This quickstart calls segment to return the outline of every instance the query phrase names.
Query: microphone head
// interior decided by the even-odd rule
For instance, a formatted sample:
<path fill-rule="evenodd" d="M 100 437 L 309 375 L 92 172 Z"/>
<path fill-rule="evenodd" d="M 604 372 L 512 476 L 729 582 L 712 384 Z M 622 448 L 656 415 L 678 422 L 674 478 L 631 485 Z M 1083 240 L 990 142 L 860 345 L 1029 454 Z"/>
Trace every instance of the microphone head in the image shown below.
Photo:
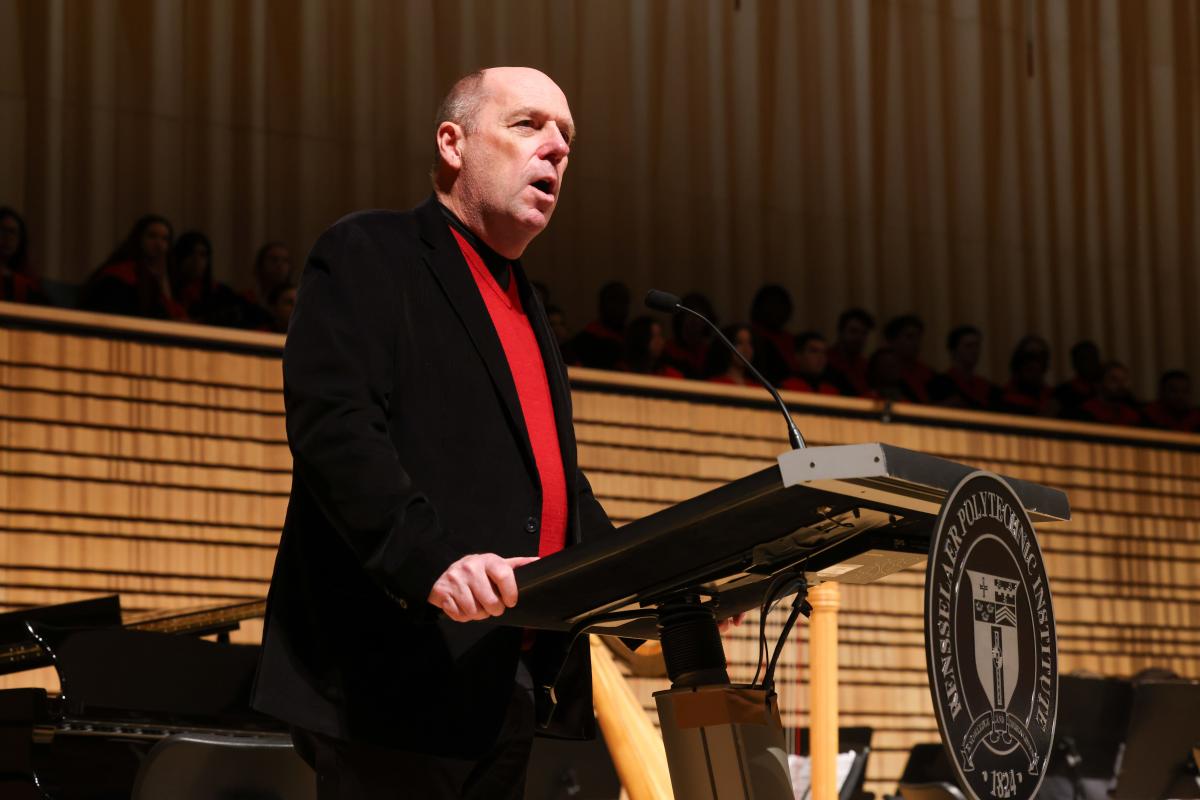
<path fill-rule="evenodd" d="M 654 310 L 670 313 L 675 312 L 678 308 L 681 301 L 678 296 L 670 293 L 654 289 L 652 289 L 647 294 L 644 301 L 646 306 Z"/>

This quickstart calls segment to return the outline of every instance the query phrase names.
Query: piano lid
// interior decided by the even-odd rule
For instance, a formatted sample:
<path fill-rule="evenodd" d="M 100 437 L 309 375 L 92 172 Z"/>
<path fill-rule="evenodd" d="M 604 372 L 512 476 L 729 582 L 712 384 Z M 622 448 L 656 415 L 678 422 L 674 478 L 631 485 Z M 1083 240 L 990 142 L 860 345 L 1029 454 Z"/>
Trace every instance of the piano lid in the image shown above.
<path fill-rule="evenodd" d="M 236 630 L 242 620 L 262 617 L 265 612 L 265 600 L 259 600 L 179 610 L 157 611 L 137 615 L 123 622 L 118 595 L 109 595 L 98 598 L 0 613 L 0 675 L 51 665 L 51 660 L 30 634 L 26 623 L 64 629 L 96 629 L 124 627 L 129 630 L 183 634 L 197 637 Z"/>
<path fill-rule="evenodd" d="M 121 610 L 118 595 L 108 595 L 97 598 L 39 607 L 21 609 L 0 614 L 0 675 L 49 665 L 50 661 L 29 633 L 27 622 L 64 627 L 103 627 L 121 625 Z"/>

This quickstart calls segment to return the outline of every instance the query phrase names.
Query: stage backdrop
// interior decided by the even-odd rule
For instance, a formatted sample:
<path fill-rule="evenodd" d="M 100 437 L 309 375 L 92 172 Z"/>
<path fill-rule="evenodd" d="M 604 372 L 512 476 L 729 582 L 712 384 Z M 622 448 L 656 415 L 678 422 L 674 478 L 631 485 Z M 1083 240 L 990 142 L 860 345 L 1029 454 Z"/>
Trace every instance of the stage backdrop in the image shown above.
<path fill-rule="evenodd" d="M 245 285 L 252 252 L 266 238 L 282 238 L 302 254 L 324 226 L 357 207 L 410 207 L 428 192 L 433 106 L 455 76 L 483 64 L 518 63 L 542 67 L 565 87 L 581 132 L 557 219 L 526 259 L 579 327 L 591 316 L 594 291 L 605 278 L 624 278 L 638 293 L 651 286 L 710 292 L 725 320 L 743 317 L 751 294 L 764 280 L 784 283 L 798 299 L 794 327 L 831 328 L 838 309 L 858 303 L 884 316 L 915 309 L 930 323 L 929 360 L 943 365 L 942 337 L 950 325 L 969 320 L 984 328 L 987 372 L 1002 378 L 1013 341 L 1030 330 L 1049 337 L 1062 375 L 1070 342 L 1085 335 L 1133 366 L 1139 389 L 1149 393 L 1158 370 L 1181 365 L 1200 374 L 1200 344 L 1186 314 L 1200 304 L 1200 135 L 1200 8 L 1185 1 L 951 0 L 789 2 L 766 0 L 0 0 L 0 200 L 27 213 L 37 264 L 52 278 L 81 280 L 141 213 L 153 210 L 212 234 L 218 274 Z"/>

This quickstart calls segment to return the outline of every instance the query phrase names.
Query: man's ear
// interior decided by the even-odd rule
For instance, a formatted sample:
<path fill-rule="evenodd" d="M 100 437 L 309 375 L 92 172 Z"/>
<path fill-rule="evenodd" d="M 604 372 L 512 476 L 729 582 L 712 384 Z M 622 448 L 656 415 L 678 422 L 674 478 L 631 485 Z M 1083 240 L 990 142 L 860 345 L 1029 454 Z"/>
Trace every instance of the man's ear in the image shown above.
<path fill-rule="evenodd" d="M 462 169 L 462 148 L 464 131 L 460 125 L 450 121 L 443 121 L 437 129 L 437 146 L 442 159 L 445 164 L 455 170 Z"/>

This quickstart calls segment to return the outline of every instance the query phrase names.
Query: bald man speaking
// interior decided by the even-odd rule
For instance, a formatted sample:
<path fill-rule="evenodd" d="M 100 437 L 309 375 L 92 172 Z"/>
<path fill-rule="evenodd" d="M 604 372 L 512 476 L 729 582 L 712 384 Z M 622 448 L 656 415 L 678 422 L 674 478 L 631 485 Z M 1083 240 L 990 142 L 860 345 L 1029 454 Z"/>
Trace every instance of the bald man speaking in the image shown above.
<path fill-rule="evenodd" d="M 540 694 L 566 644 L 563 636 L 471 622 L 499 617 L 518 600 L 513 568 L 613 529 L 578 467 L 567 376 L 544 311 L 518 261 L 530 242 L 547 226 L 558 202 L 575 128 L 565 95 L 549 77 L 531 68 L 496 68 L 468 75 L 456 83 L 437 112 L 434 195 L 410 212 L 357 212 L 335 223 L 315 244 L 306 263 L 285 347 L 284 376 L 287 433 L 294 460 L 293 486 L 269 596 L 262 658 L 254 693 L 254 707 L 292 724 L 297 751 L 317 770 L 319 798 L 521 798 L 533 734 L 583 738 L 593 735 L 590 667 L 585 646 L 573 650 L 557 690 L 558 705 L 548 727 L 538 724 Z"/>

